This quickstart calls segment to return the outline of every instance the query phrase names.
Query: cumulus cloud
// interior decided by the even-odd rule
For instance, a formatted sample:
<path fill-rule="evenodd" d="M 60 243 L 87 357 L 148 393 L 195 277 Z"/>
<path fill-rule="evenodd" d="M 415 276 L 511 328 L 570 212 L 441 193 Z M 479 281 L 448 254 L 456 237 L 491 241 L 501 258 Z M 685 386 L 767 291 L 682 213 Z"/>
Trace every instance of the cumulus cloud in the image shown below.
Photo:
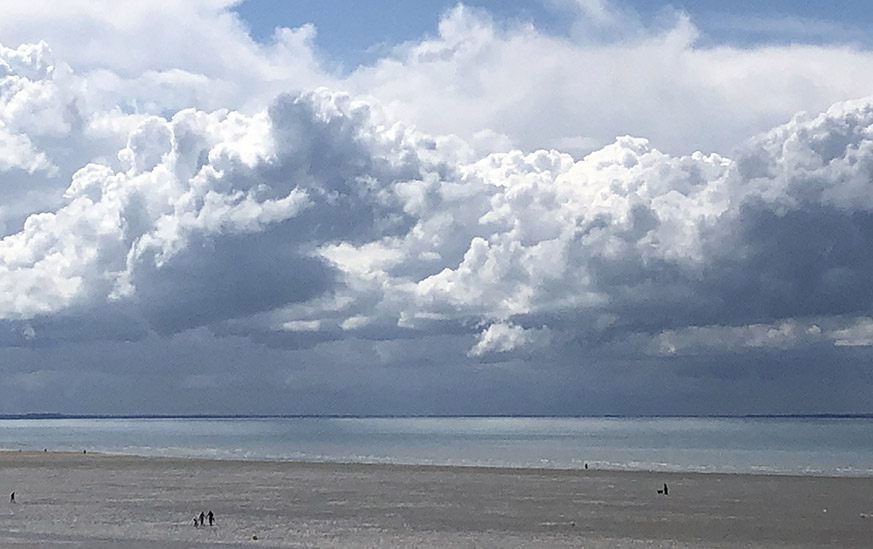
<path fill-rule="evenodd" d="M 788 349 L 813 343 L 822 339 L 822 329 L 814 323 L 802 324 L 794 320 L 787 320 L 776 324 L 767 325 L 755 324 L 740 326 L 704 326 L 665 331 L 655 337 L 650 352 L 668 355 L 681 353 L 722 352 L 750 348 Z"/>
<path fill-rule="evenodd" d="M 409 198 L 392 187 L 423 179 L 423 171 L 449 170 L 441 156 L 439 140 L 416 134 L 395 123 L 382 127 L 378 109 L 344 95 L 324 91 L 278 98 L 269 110 L 250 117 L 235 112 L 182 110 L 169 120 L 155 116 L 145 117 L 129 133 L 127 145 L 118 152 L 119 168 L 92 162 L 75 173 L 64 195 L 65 204 L 55 212 L 31 215 L 21 231 L 2 239 L 4 318 L 25 319 L 118 302 L 137 307 L 161 334 L 238 317 L 316 297 L 333 285 L 334 269 L 315 251 L 326 242 L 363 243 L 409 231 L 413 218 L 406 205 Z"/>
<path fill-rule="evenodd" d="M 76 16 L 109 31 L 107 43 L 127 44 L 125 36 L 158 25 L 169 49 L 178 46 L 181 29 L 169 20 L 196 21 L 191 32 L 207 43 L 223 32 L 230 57 L 192 50 L 173 63 L 139 45 L 129 60 L 97 56 L 93 40 L 63 62 L 70 39 L 57 36 L 58 55 L 43 41 L 0 50 L 0 170 L 6 195 L 0 210 L 0 347 L 34 349 L 123 339 L 153 350 L 160 340 L 271 349 L 272 383 L 347 396 L 357 379 L 376 379 L 387 388 L 404 367 L 437 386 L 440 368 L 457 373 L 478 363 L 511 365 L 517 392 L 537 361 L 563 374 L 586 367 L 592 381 L 612 390 L 606 366 L 659 365 L 749 353 L 862 352 L 871 344 L 873 215 L 873 98 L 837 102 L 819 114 L 789 114 L 786 109 L 811 107 L 867 89 L 864 79 L 830 79 L 831 73 L 849 65 L 857 75 L 873 60 L 869 52 L 829 47 L 749 49 L 701 48 L 693 22 L 681 14 L 666 28 L 649 29 L 639 21 L 623 41 L 549 36 L 535 28 L 500 24 L 483 12 L 458 6 L 442 17 L 438 36 L 399 46 L 391 56 L 342 78 L 324 74 L 314 53 L 314 28 L 279 29 L 271 46 L 255 45 L 222 1 L 202 1 L 179 6 L 133 4 L 134 10 L 86 10 Z M 589 26 L 621 25 L 628 15 L 603 2 L 579 2 L 577 9 Z M 179 390 L 224 390 L 220 374 L 191 370 Z M 59 377 L 23 371 L 16 380 L 35 391 Z M 325 370 L 287 372 L 285 352 Z M 28 8 L 2 7 L 0 14 L 29 21 Z M 361 375 L 348 353 L 381 370 Z M 777 116 L 788 121 L 754 134 Z M 556 389 L 560 376 L 539 372 Z M 24 23 L 19 35 L 38 32 Z M 585 144 L 568 152 L 557 145 Z M 138 8 L 152 18 L 130 16 Z"/>
<path fill-rule="evenodd" d="M 394 302 L 403 326 L 432 329 L 435 323 L 514 319 L 519 325 L 494 324 L 473 347 L 473 356 L 492 348 L 500 350 L 528 322 L 548 321 L 598 341 L 664 332 L 662 350 L 681 334 L 687 339 L 716 338 L 727 332 L 739 345 L 789 347 L 822 337 L 813 327 L 797 328 L 794 319 L 830 315 L 848 316 L 866 314 L 871 305 L 865 281 L 870 278 L 866 187 L 870 101 L 840 104 L 820 116 L 795 120 L 747 143 L 735 159 L 697 153 L 681 158 L 663 154 L 642 139 L 623 138 L 577 162 L 557 152 L 500 153 L 458 168 L 463 193 L 448 180 L 436 190 L 433 213 L 425 213 L 405 238 L 385 240 L 378 246 L 347 247 L 338 265 L 362 287 L 377 280 L 384 296 L 381 306 Z M 446 226 L 442 208 L 465 210 Z M 409 267 L 409 263 L 431 266 L 432 274 Z M 853 199 L 845 183 L 858 181 Z M 575 316 L 575 325 L 565 325 L 567 313 Z M 382 257 L 375 264 L 367 257 Z"/>
<path fill-rule="evenodd" d="M 528 348 L 535 343 L 539 346 L 546 345 L 548 338 L 547 330 L 528 330 L 510 323 L 494 323 L 481 333 L 477 342 L 470 350 L 468 354 L 473 357 L 480 357 L 489 353 L 504 353 L 520 348 Z"/>
<path fill-rule="evenodd" d="M 403 45 L 388 58 L 358 70 L 345 83 L 354 90 L 375 95 L 402 119 L 412 121 L 431 133 L 454 133 L 472 142 L 483 127 L 506 136 L 516 147 L 528 152 L 540 148 L 559 148 L 580 157 L 611 142 L 616 135 L 646 136 L 659 150 L 681 155 L 697 150 L 726 154 L 739 142 L 786 120 L 799 111 L 819 112 L 837 101 L 868 95 L 872 82 L 865 75 L 873 63 L 871 52 L 847 46 L 789 44 L 755 48 L 706 45 L 709 41 L 686 13 L 672 12 L 649 24 L 616 2 L 585 1 L 568 10 L 576 31 L 569 37 L 551 35 L 529 25 L 509 25 L 494 21 L 488 13 L 460 5 L 443 16 L 436 37 Z"/>
<path fill-rule="evenodd" d="M 69 123 L 65 118 L 63 92 L 54 79 L 63 80 L 64 67 L 56 67 L 46 44 L 42 42 L 38 44 L 24 44 L 15 49 L 0 46 L 0 145 L 0 170 L 7 172 L 16 168 L 31 174 L 37 171 L 53 173 L 56 169 L 53 163 L 33 141 L 45 136 L 54 137 L 66 134 L 69 130 Z"/>
<path fill-rule="evenodd" d="M 3 317 L 22 321 L 107 305 L 130 307 L 159 333 L 168 334 L 199 326 L 235 321 L 232 332 L 321 333 L 321 339 L 435 330 L 474 335 L 481 322 L 488 326 L 470 346 L 470 357 L 513 350 L 541 341 L 540 328 L 603 343 L 648 334 L 661 342 L 648 347 L 663 355 L 726 332 L 742 345 L 790 346 L 813 334 L 792 327 L 795 318 L 868 315 L 872 296 L 865 282 L 871 276 L 869 177 L 873 109 L 869 100 L 839 104 L 817 117 L 801 117 L 747 142 L 731 158 L 714 154 L 668 155 L 641 138 L 623 137 L 578 161 L 558 151 L 493 153 L 471 162 L 473 149 L 457 138 L 431 137 L 395 121 L 376 102 L 324 91 L 279 97 L 268 109 L 250 116 L 230 111 L 183 110 L 171 117 L 145 116 L 130 131 L 115 164 L 90 163 L 73 174 L 61 208 L 28 217 L 21 231 L 3 238 Z"/>
<path fill-rule="evenodd" d="M 262 47 L 250 38 L 244 25 L 232 11 L 235 0 L 197 0 L 182 3 L 135 0 L 122 5 L 107 1 L 66 3 L 62 6 L 41 0 L 34 2 L 0 7 L 0 16 L 6 23 L 0 34 L 0 43 L 12 44 L 47 42 L 54 50 L 65 52 L 65 58 L 88 85 L 82 91 L 82 100 L 90 110 L 110 110 L 115 107 L 153 114 L 190 107 L 212 110 L 223 107 L 257 109 L 271 96 L 284 87 L 297 86 L 310 87 L 326 83 L 327 75 L 321 71 L 312 44 L 315 32 L 311 24 L 295 29 L 278 29 L 271 45 Z"/>

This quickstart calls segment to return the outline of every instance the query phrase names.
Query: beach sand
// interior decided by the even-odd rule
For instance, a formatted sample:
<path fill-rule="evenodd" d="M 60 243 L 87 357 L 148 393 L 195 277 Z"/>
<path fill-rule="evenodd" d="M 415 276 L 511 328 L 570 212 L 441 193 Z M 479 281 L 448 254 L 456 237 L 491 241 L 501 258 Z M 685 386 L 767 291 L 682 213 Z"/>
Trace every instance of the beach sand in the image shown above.
<path fill-rule="evenodd" d="M 873 547 L 873 479 L 782 476 L 511 469 L 219 461 L 62 453 L 2 452 L 0 456 L 0 490 L 5 489 L 7 501 L 0 501 L 0 547 L 130 548 L 277 547 L 362 548 L 391 547 L 415 548 L 704 547 Z M 216 525 L 194 528 L 194 515 L 211 510 L 215 513 Z M 667 482 L 670 496 L 656 493 Z M 8 502 L 8 494 L 15 491 L 15 503 Z"/>

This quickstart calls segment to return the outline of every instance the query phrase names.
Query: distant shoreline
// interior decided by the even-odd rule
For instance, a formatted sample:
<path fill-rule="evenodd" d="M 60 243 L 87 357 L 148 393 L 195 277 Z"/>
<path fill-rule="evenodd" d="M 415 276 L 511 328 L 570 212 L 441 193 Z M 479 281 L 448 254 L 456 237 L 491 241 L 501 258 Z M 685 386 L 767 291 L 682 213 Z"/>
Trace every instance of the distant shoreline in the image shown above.
<path fill-rule="evenodd" d="M 719 414 L 697 415 L 624 415 L 614 414 L 592 415 L 513 415 L 507 414 L 485 415 L 471 414 L 449 415 L 429 415 L 403 414 L 397 415 L 359 414 L 117 414 L 72 414 L 49 412 L 31 412 L 14 414 L 0 414 L 0 420 L 69 419 L 402 419 L 406 418 L 415 419 L 485 419 L 489 418 L 524 419 L 696 419 L 873 419 L 873 412 L 852 414 L 832 413 L 808 414 L 759 414 L 725 415 Z"/>

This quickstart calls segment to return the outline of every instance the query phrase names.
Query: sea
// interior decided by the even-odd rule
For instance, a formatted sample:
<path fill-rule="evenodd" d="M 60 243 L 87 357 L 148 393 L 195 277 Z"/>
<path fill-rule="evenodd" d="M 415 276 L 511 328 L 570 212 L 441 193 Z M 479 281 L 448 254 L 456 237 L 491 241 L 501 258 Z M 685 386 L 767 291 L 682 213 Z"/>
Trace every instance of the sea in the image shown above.
<path fill-rule="evenodd" d="M 78 418 L 0 419 L 0 449 L 17 450 L 87 451 L 120 454 L 242 460 L 401 464 L 535 468 L 629 470 L 849 476 L 873 476 L 873 418 L 869 417 L 723 417 L 639 418 L 609 417 L 388 417 Z"/>

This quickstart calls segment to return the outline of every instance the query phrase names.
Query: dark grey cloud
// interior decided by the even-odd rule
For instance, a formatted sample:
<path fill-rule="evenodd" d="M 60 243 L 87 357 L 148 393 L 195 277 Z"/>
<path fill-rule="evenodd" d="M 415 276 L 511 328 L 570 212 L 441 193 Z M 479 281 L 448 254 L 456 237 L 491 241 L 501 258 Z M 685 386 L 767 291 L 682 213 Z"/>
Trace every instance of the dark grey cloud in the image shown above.
<path fill-rule="evenodd" d="M 164 335 L 171 335 L 187 329 L 213 324 L 314 298 L 333 287 L 335 274 L 325 261 L 303 255 L 285 239 L 287 232 L 233 235 L 218 239 L 194 238 L 186 249 L 160 268 L 146 264 L 137 271 L 132 283 L 136 286 L 136 303 L 155 331 Z"/>

